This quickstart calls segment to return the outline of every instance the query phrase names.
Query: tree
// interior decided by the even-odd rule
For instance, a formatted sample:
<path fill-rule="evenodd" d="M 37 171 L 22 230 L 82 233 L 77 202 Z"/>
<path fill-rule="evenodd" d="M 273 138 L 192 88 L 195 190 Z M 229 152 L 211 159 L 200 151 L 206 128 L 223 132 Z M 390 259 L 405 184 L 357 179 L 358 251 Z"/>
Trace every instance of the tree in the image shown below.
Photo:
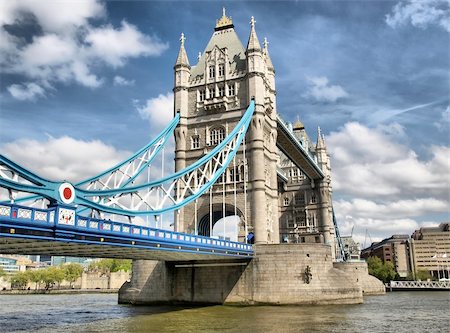
<path fill-rule="evenodd" d="M 81 276 L 83 271 L 83 267 L 79 264 L 75 263 L 71 263 L 64 265 L 62 268 L 64 272 L 64 279 L 69 282 L 70 282 L 70 287 L 72 287 L 72 284 Z"/>
<path fill-rule="evenodd" d="M 24 272 L 18 272 L 12 276 L 11 277 L 10 279 L 12 288 L 25 289 L 26 285 L 28 284 L 29 280 L 30 277 L 28 272 L 26 271 Z"/>
<path fill-rule="evenodd" d="M 55 283 L 59 283 L 58 284 L 62 282 L 64 278 L 64 272 L 61 268 L 55 267 L 50 267 L 42 271 L 43 275 L 43 276 L 42 280 L 45 285 L 45 290 L 49 290 L 53 287 Z"/>
<path fill-rule="evenodd" d="M 427 281 L 428 279 L 432 279 L 432 277 L 430 273 L 430 271 L 426 270 L 420 270 L 416 272 L 416 280 Z"/>
<path fill-rule="evenodd" d="M 99 271 L 106 274 L 107 273 L 114 272 L 123 271 L 127 272 L 131 270 L 132 266 L 132 261 L 127 259 L 101 259 L 101 260 L 94 262 L 90 264 L 89 269 L 91 271 Z"/>
<path fill-rule="evenodd" d="M 369 257 L 367 260 L 369 274 L 372 275 L 376 277 L 385 283 L 390 281 L 395 278 L 396 274 L 393 264 L 389 262 L 385 263 L 382 262 L 380 258 L 376 257 Z"/>
<path fill-rule="evenodd" d="M 43 278 L 43 274 L 42 270 L 34 270 L 32 271 L 28 271 L 30 281 L 35 283 L 35 289 L 40 289 L 40 283 L 42 283 Z"/>

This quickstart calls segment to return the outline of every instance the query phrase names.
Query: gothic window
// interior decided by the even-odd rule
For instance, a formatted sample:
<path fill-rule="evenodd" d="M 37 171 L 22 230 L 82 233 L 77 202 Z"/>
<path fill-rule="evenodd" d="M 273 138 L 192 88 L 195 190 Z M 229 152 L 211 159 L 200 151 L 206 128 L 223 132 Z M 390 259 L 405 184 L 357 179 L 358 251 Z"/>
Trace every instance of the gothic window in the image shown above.
<path fill-rule="evenodd" d="M 211 99 L 215 97 L 215 88 L 213 87 L 209 87 L 208 90 L 208 98 Z"/>
<path fill-rule="evenodd" d="M 290 198 L 286 197 L 284 199 L 284 206 L 289 206 L 289 199 Z"/>
<path fill-rule="evenodd" d="M 298 220 L 296 221 L 298 226 L 301 227 L 306 227 L 306 220 L 302 217 L 297 217 L 296 219 Z"/>
<path fill-rule="evenodd" d="M 225 87 L 223 86 L 219 86 L 218 91 L 218 93 L 219 97 L 223 97 L 225 94 Z"/>
<path fill-rule="evenodd" d="M 230 181 L 235 182 L 233 181 L 240 182 L 241 180 L 241 174 L 240 169 L 241 168 L 238 167 L 230 169 Z"/>
<path fill-rule="evenodd" d="M 199 93 L 199 101 L 204 101 L 206 98 L 206 91 L 204 90 L 200 90 Z"/>
<path fill-rule="evenodd" d="M 235 87 L 234 82 L 233 84 L 229 84 L 228 87 L 228 96 L 235 96 Z"/>
<path fill-rule="evenodd" d="M 297 177 L 298 175 L 298 170 L 299 169 L 295 168 L 293 170 L 293 177 Z"/>
<path fill-rule="evenodd" d="M 315 194 L 312 194 L 311 199 L 311 203 L 314 203 L 312 204 L 316 203 L 316 198 Z"/>
<path fill-rule="evenodd" d="M 218 67 L 218 76 L 220 77 L 224 76 L 225 72 L 225 68 L 224 64 L 219 64 Z"/>
<path fill-rule="evenodd" d="M 296 193 L 294 199 L 295 197 L 295 204 L 299 205 L 303 205 L 305 202 L 303 193 Z"/>
<path fill-rule="evenodd" d="M 215 78 L 215 67 L 216 66 L 212 65 L 210 66 L 209 67 L 209 77 L 211 78 Z"/>
<path fill-rule="evenodd" d="M 193 135 L 195 136 L 192 136 L 191 140 L 192 146 L 191 144 L 193 150 L 194 149 L 200 148 L 200 139 L 198 135 Z"/>
<path fill-rule="evenodd" d="M 225 132 L 223 127 L 217 127 L 210 130 L 210 145 L 216 145 L 220 143 L 225 137 Z"/>

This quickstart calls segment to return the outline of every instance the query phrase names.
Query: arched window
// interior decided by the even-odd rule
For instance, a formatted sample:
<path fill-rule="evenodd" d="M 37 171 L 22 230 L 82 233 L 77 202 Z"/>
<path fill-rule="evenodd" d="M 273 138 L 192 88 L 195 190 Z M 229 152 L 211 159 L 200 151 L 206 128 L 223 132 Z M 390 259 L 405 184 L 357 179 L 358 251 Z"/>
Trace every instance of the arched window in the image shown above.
<path fill-rule="evenodd" d="M 223 127 L 217 127 L 210 130 L 210 145 L 216 145 L 220 143 L 225 137 L 225 131 Z"/>
<path fill-rule="evenodd" d="M 191 145 L 192 149 L 195 149 L 200 148 L 200 139 L 199 135 L 194 135 L 193 137 L 192 135 L 191 141 Z"/>
<path fill-rule="evenodd" d="M 286 197 L 284 199 L 284 206 L 289 206 L 289 199 L 290 198 Z"/>

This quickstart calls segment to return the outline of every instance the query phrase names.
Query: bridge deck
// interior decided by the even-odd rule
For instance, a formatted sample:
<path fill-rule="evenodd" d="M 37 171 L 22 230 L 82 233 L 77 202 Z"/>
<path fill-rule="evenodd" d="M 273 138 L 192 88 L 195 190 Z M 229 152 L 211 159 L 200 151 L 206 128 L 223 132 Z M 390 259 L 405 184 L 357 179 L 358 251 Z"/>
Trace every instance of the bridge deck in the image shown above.
<path fill-rule="evenodd" d="M 129 258 L 136 259 L 150 259 L 172 261 L 201 260 L 220 260 L 245 258 L 250 259 L 254 253 L 251 245 L 205 237 L 116 222 L 77 216 L 73 207 L 58 206 L 48 209 L 38 209 L 3 203 L 0 207 L 0 253 L 9 254 L 26 254 L 57 255 L 91 257 Z"/>

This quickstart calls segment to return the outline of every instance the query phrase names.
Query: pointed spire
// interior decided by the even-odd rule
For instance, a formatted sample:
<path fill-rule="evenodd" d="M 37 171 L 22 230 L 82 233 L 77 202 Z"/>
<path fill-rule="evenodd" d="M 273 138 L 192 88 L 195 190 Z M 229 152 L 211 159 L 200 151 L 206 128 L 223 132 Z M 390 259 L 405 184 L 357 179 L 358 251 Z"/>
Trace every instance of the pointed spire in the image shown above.
<path fill-rule="evenodd" d="M 266 37 L 265 36 L 263 44 L 264 46 L 263 53 L 265 57 L 266 64 L 268 68 L 273 70 L 274 69 L 273 64 L 270 57 L 268 48 L 269 42 L 268 42 Z"/>
<path fill-rule="evenodd" d="M 261 50 L 261 47 L 258 38 L 256 34 L 255 28 L 255 24 L 256 22 L 253 16 L 252 15 L 250 23 L 251 27 L 251 30 L 247 46 L 247 51 L 256 50 Z"/>
<path fill-rule="evenodd" d="M 231 15 L 230 17 L 226 16 L 226 12 L 225 7 L 223 7 L 222 12 L 222 16 L 218 21 L 217 19 L 216 24 L 215 31 L 223 30 L 226 29 L 235 27 L 233 26 Z"/>
<path fill-rule="evenodd" d="M 177 60 L 175 65 L 178 66 L 178 65 L 182 65 L 190 67 L 189 61 L 184 46 L 186 38 L 185 39 L 184 33 L 181 33 L 180 42 L 180 49 L 178 55 Z"/>
<path fill-rule="evenodd" d="M 323 136 L 322 136 L 320 127 L 318 127 L 318 135 L 317 140 L 316 149 L 325 149 L 325 145 Z"/>

